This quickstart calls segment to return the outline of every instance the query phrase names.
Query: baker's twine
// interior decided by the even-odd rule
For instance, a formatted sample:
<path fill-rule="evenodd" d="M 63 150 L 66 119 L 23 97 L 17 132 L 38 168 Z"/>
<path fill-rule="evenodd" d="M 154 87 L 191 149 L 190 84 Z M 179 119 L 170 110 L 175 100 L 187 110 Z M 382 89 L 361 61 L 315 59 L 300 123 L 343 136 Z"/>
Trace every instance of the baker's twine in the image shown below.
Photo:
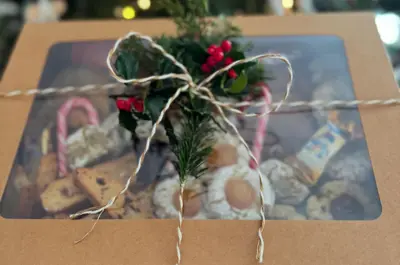
<path fill-rule="evenodd" d="M 321 108 L 325 109 L 342 108 L 348 108 L 360 106 L 384 106 L 400 104 L 400 98 L 393 98 L 389 99 L 359 100 L 314 100 L 310 101 L 274 102 L 268 105 L 276 109 L 272 112 L 279 112 L 279 110 L 275 108 L 280 104 L 282 109 L 290 109 L 302 107 L 309 108 Z M 90 84 L 78 87 L 74 86 L 58 87 L 54 87 L 39 89 L 38 88 L 26 90 L 14 90 L 6 92 L 0 92 L 0 97 L 5 98 L 12 98 L 24 96 L 30 96 L 35 95 L 47 97 L 50 96 L 58 96 L 67 95 L 73 92 L 75 94 L 96 94 L 100 91 L 109 91 L 118 88 L 124 88 L 120 83 L 109 83 L 104 85 L 96 84 Z M 236 103 L 226 103 L 218 102 L 215 104 L 219 104 L 233 108 L 237 108 L 250 106 L 257 107 L 261 107 L 265 105 L 265 101 L 254 102 L 250 101 L 244 101 Z"/>

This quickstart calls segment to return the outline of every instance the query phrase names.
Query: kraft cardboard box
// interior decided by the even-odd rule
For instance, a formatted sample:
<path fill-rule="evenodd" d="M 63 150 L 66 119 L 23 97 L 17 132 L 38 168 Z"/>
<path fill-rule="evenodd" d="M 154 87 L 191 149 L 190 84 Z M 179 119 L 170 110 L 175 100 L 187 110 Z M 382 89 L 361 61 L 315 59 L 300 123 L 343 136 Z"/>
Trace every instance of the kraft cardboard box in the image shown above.
<path fill-rule="evenodd" d="M 77 245 L 72 244 L 92 227 L 92 217 L 68 221 L 68 214 L 102 203 L 87 194 L 89 188 L 103 185 L 104 179 L 78 186 L 73 180 L 78 173 L 65 167 L 84 168 L 79 174 L 99 176 L 118 184 L 127 178 L 136 165 L 137 156 L 143 148 L 143 142 L 133 143 L 124 130 L 109 125 L 116 119 L 114 102 L 104 93 L 83 96 L 72 94 L 61 97 L 28 96 L 1 98 L 0 139 L 2 150 L 0 160 L 1 186 L 0 252 L 1 264 L 174 264 L 176 260 L 175 244 L 177 223 L 173 197 L 175 184 L 170 181 L 174 174 L 161 136 L 153 145 L 143 170 L 127 196 L 121 213 L 108 212 L 87 239 Z M 267 175 L 276 198 L 274 207 L 268 210 L 266 227 L 264 233 L 265 245 L 264 264 L 397 264 L 399 259 L 398 218 L 398 155 L 397 118 L 400 113 L 398 105 L 327 110 L 315 108 L 304 111 L 290 111 L 269 115 L 261 158 L 262 171 Z M 399 96 L 391 68 L 376 30 L 373 15 L 360 13 L 308 16 L 270 17 L 243 17 L 234 19 L 234 23 L 242 28 L 246 40 L 253 41 L 254 47 L 249 56 L 272 51 L 288 56 L 293 66 L 295 78 L 289 101 L 390 99 Z M 138 20 L 130 22 L 74 22 L 25 26 L 1 83 L 2 92 L 52 87 L 79 86 L 94 84 L 100 88 L 112 81 L 105 65 L 105 58 L 114 41 L 132 30 L 151 36 L 176 33 L 174 24 L 167 20 Z M 255 256 L 259 223 L 254 207 L 239 212 L 228 206 L 226 178 L 221 176 L 208 184 L 200 209 L 183 221 L 182 264 L 256 264 Z M 269 60 L 264 65 L 274 78 L 266 83 L 274 101 L 279 101 L 284 92 L 287 74 L 284 64 Z M 79 141 L 86 133 L 93 136 L 94 145 L 106 136 L 113 140 L 110 149 L 90 152 Z M 252 144 L 258 120 L 237 120 L 237 125 L 244 138 Z M 307 178 L 293 169 L 296 161 L 303 160 L 309 170 L 322 171 Z M 330 141 L 324 149 L 313 144 L 322 134 Z M 319 157 L 317 166 L 308 163 L 310 157 Z M 331 124 L 340 125 L 338 134 L 333 133 Z M 142 124 L 144 138 L 148 129 Z M 328 156 L 321 151 L 332 150 Z M 236 200 L 244 199 L 237 194 Z"/>

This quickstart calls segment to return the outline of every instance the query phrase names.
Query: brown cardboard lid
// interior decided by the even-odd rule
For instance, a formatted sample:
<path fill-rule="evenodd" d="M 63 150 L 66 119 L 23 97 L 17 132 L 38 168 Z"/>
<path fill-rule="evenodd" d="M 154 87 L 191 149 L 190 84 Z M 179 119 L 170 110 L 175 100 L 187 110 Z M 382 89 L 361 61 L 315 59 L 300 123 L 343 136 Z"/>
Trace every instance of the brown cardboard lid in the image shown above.
<path fill-rule="evenodd" d="M 266 264 L 308 264 L 364 264 L 397 264 L 400 257 L 398 250 L 399 241 L 398 232 L 400 214 L 397 210 L 400 198 L 396 187 L 400 184 L 396 174 L 400 169 L 396 154 L 399 145 L 396 119 L 400 114 L 399 106 L 362 108 L 360 112 L 383 208 L 382 215 L 375 221 L 268 221 L 264 232 Z M 177 220 L 109 220 L 101 221 L 89 238 L 80 244 L 73 245 L 74 240 L 80 238 L 92 225 L 92 221 L 46 220 L 22 220 L 0 219 L 0 258 L 2 264 L 61 264 L 91 264 L 95 265 L 116 264 L 174 264 L 176 260 L 175 244 Z M 377 32 L 372 14 L 334 14 L 310 16 L 266 17 L 236 17 L 235 22 L 248 36 L 269 35 L 336 35 L 344 40 L 357 99 L 386 99 L 397 97 L 398 93 L 392 70 Z M 48 50 L 54 44 L 61 41 L 115 39 L 133 30 L 150 35 L 175 33 L 173 22 L 164 20 L 138 20 L 130 22 L 105 21 L 101 22 L 75 22 L 33 25 L 27 25 L 22 32 L 1 83 L 2 91 L 17 89 L 27 90 L 36 86 L 41 73 Z M 255 264 L 258 221 L 193 221 L 185 220 L 183 227 L 182 264 Z M 1 115 L 0 120 L 1 125 L 0 138 L 2 149 L 0 160 L 0 190 L 3 190 L 15 155 L 30 108 L 31 100 L 26 98 L 2 99 L 0 106 Z"/>

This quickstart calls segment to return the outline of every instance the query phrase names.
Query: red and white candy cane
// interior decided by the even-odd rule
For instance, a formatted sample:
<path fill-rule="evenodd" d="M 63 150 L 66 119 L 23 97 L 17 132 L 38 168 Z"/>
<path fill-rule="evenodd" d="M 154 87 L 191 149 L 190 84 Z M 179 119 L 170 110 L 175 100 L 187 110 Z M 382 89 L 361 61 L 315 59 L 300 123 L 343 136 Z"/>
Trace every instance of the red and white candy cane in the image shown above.
<path fill-rule="evenodd" d="M 267 125 L 269 118 L 269 114 L 263 116 L 258 118 L 256 133 L 253 142 L 252 152 L 257 161 L 260 161 L 262 152 L 265 135 L 265 133 L 267 129 Z M 272 96 L 270 92 L 269 87 L 264 83 L 259 83 L 258 86 L 262 88 L 262 92 L 263 98 L 266 104 L 262 106 L 260 113 L 267 111 L 271 107 L 269 107 L 272 102 Z M 250 162 L 250 166 L 252 169 L 256 168 L 255 160 L 251 160 Z"/>
<path fill-rule="evenodd" d="M 68 115 L 73 108 L 79 107 L 84 108 L 87 113 L 89 119 L 89 123 L 93 125 L 99 125 L 99 119 L 97 111 L 89 100 L 85 98 L 81 97 L 72 97 L 62 104 L 57 113 L 57 142 L 58 146 L 57 151 L 59 176 L 63 177 L 67 174 L 68 170 L 67 159 L 66 157 L 67 153 L 67 144 L 68 130 L 67 119 Z"/>

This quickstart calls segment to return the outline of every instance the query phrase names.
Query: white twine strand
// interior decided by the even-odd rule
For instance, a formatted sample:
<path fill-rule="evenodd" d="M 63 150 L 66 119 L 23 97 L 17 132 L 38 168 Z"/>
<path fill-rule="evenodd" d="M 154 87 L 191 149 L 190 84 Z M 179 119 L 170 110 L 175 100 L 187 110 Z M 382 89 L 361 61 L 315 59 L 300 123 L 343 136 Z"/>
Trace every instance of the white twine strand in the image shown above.
<path fill-rule="evenodd" d="M 341 108 L 348 108 L 360 106 L 383 106 L 396 105 L 400 104 L 400 98 L 392 98 L 390 99 L 358 100 L 334 100 L 328 101 L 322 100 L 304 101 L 282 102 L 283 101 L 276 102 L 272 102 L 269 106 L 276 109 L 271 112 L 278 112 L 282 109 L 291 110 L 289 109 L 304 108 L 320 108 L 324 109 Z M 108 91 L 117 88 L 122 87 L 120 83 L 110 83 L 105 85 L 92 84 L 79 87 L 73 86 L 54 88 L 35 89 L 23 90 L 14 90 L 6 92 L 0 92 L 0 97 L 5 98 L 11 98 L 16 97 L 37 95 L 40 96 L 52 96 L 61 95 L 73 92 L 74 93 L 94 94 L 99 92 L 99 90 Z M 255 102 L 245 101 L 237 103 L 226 103 L 218 101 L 214 103 L 225 108 L 227 107 L 236 108 L 253 106 L 254 107 L 261 107 L 267 104 L 263 101 Z M 177 76 L 174 74 L 164 75 L 162 79 L 170 78 Z M 202 98 L 205 99 L 203 95 L 196 92 L 193 92 Z M 232 112 L 239 114 L 243 113 L 234 109 Z M 279 109 L 275 108 L 280 105 Z"/>

